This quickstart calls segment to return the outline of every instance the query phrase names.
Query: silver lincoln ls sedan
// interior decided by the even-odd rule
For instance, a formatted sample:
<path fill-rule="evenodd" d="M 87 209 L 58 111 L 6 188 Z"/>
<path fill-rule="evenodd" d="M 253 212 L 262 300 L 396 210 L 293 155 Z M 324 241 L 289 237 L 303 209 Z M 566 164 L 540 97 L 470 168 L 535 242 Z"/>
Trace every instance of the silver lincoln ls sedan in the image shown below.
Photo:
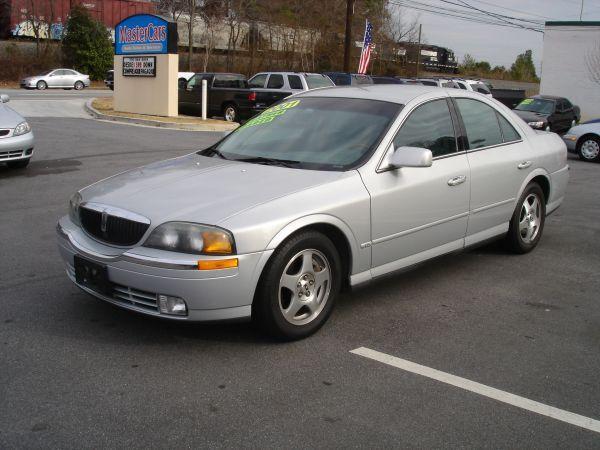
<path fill-rule="evenodd" d="M 502 238 L 510 250 L 523 254 L 533 249 L 541 239 L 546 216 L 561 205 L 569 176 L 565 144 L 557 134 L 534 131 L 508 109 L 485 95 L 460 90 L 408 85 L 375 85 L 371 86 L 326 88 L 294 95 L 256 117 L 214 145 L 196 153 L 130 170 L 84 188 L 71 197 L 69 214 L 58 222 L 58 241 L 68 276 L 84 291 L 107 302 L 148 315 L 182 321 L 212 321 L 250 318 L 271 334 L 284 339 L 298 339 L 312 334 L 328 319 L 341 288 L 357 286 L 406 267 L 495 238 Z"/>

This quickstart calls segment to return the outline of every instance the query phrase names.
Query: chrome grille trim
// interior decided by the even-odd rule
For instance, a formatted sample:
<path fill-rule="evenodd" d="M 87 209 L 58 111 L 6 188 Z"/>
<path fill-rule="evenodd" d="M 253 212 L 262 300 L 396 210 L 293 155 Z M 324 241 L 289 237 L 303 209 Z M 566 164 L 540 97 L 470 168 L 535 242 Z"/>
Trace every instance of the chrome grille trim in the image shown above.
<path fill-rule="evenodd" d="M 15 158 L 19 158 L 23 156 L 23 151 L 21 150 L 14 150 L 12 151 L 0 151 L 0 159 L 2 159 L 9 158 L 7 159 Z"/>
<path fill-rule="evenodd" d="M 113 245 L 124 247 L 128 247 L 133 246 L 139 242 L 149 228 L 150 222 L 148 218 L 132 212 L 109 206 L 93 203 L 82 203 L 79 208 L 79 214 L 82 227 L 86 233 L 97 240 Z"/>
<path fill-rule="evenodd" d="M 121 285 L 113 284 L 113 288 L 112 297 L 117 301 L 133 305 L 145 309 L 149 309 L 154 312 L 158 312 L 158 305 L 157 294 L 152 293 Z"/>

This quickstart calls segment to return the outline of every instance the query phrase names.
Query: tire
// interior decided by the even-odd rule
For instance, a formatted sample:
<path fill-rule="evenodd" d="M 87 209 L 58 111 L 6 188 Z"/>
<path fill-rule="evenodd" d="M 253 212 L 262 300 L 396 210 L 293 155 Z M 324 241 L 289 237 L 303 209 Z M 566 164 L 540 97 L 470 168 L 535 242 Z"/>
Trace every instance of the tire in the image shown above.
<path fill-rule="evenodd" d="M 36 88 L 39 90 L 43 90 L 47 89 L 48 86 L 46 82 L 42 80 L 41 80 L 36 83 Z"/>
<path fill-rule="evenodd" d="M 528 185 L 521 196 L 518 202 L 510 222 L 509 230 L 505 238 L 505 243 L 508 249 L 515 253 L 521 254 L 528 253 L 536 247 L 542 235 L 545 222 L 546 209 L 545 202 L 545 197 L 541 188 L 537 183 L 533 182 Z"/>
<path fill-rule="evenodd" d="M 27 167 L 30 161 L 30 157 L 26 159 L 15 161 L 11 161 L 7 162 L 7 167 L 13 169 L 21 169 Z"/>
<path fill-rule="evenodd" d="M 239 122 L 239 113 L 238 109 L 235 105 L 231 104 L 226 104 L 223 108 L 223 116 L 226 121 L 231 122 Z"/>
<path fill-rule="evenodd" d="M 83 82 L 79 81 L 76 81 L 74 85 L 74 89 L 77 90 L 81 90 L 85 87 Z"/>
<path fill-rule="evenodd" d="M 321 233 L 314 231 L 305 231 L 291 237 L 276 249 L 262 274 L 252 307 L 252 319 L 263 331 L 278 339 L 285 340 L 294 340 L 304 338 L 316 332 L 327 320 L 333 308 L 341 287 L 342 267 L 339 255 L 332 241 Z"/>
<path fill-rule="evenodd" d="M 589 162 L 600 162 L 600 138 L 595 136 L 585 136 L 578 142 L 577 147 L 577 152 L 582 160 Z"/>

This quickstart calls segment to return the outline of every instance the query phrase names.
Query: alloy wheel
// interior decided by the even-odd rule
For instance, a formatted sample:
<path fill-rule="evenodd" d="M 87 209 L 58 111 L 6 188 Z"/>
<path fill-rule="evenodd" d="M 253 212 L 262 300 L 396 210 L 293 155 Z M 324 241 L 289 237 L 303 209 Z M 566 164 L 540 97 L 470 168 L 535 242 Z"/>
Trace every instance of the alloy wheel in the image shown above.
<path fill-rule="evenodd" d="M 280 279 L 278 294 L 279 306 L 282 314 L 286 321 L 294 325 L 305 325 L 316 319 L 323 310 L 329 298 L 332 281 L 332 273 L 330 264 L 324 254 L 315 249 L 306 249 L 293 256 L 287 264 Z"/>
<path fill-rule="evenodd" d="M 236 112 L 234 107 L 229 106 L 225 109 L 224 116 L 226 120 L 226 121 L 233 122 L 236 120 Z"/>
<path fill-rule="evenodd" d="M 536 194 L 530 193 L 525 199 L 521 207 L 519 219 L 519 234 L 522 241 L 526 244 L 531 244 L 536 238 L 539 232 L 542 218 L 542 208 L 540 200 Z"/>

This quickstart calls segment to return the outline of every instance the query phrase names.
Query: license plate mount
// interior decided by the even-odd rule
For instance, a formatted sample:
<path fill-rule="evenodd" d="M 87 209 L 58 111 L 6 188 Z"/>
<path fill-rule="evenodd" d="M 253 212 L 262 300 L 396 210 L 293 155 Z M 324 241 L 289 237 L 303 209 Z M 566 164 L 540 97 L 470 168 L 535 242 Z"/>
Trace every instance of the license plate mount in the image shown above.
<path fill-rule="evenodd" d="M 106 266 L 86 259 L 76 255 L 74 257 L 74 263 L 76 282 L 81 285 L 101 294 L 105 295 L 109 295 L 111 289 Z"/>

